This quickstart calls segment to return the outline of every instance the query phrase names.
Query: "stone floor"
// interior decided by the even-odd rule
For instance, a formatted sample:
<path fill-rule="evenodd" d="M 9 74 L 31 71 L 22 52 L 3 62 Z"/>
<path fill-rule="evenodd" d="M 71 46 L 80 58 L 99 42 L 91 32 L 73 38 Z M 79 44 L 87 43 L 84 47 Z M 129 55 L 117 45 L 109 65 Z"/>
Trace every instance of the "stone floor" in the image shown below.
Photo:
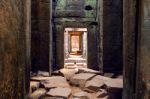
<path fill-rule="evenodd" d="M 79 68 L 78 70 L 72 69 L 62 69 L 53 73 L 51 77 L 50 78 L 48 72 L 45 72 L 39 71 L 38 74 L 34 75 L 32 73 L 30 84 L 30 94 L 29 99 L 121 99 L 122 95 L 123 81 L 121 76 L 118 76 L 118 78 L 113 78 L 102 76 L 100 72 L 93 70 L 85 68 Z M 106 76 L 111 75 L 109 74 L 105 74 Z"/>

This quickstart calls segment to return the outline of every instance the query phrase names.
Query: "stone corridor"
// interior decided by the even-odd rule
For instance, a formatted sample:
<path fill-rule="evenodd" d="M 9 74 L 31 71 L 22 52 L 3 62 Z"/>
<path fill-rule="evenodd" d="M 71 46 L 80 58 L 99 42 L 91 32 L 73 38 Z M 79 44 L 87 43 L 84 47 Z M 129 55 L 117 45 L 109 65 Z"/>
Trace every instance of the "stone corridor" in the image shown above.
<path fill-rule="evenodd" d="M 150 0 L 0 0 L 0 99 L 150 99 Z M 73 39 L 71 38 L 78 38 L 78 46 L 74 46 Z M 79 57 L 73 58 L 68 56 L 68 54 L 73 55 L 77 54 L 83 57 Z"/>
<path fill-rule="evenodd" d="M 97 71 L 85 68 L 79 68 L 78 70 L 74 69 L 67 69 L 63 68 L 65 69 L 61 69 L 58 71 L 53 72 L 52 76 L 50 78 L 48 72 L 39 71 L 38 74 L 32 74 L 32 76 L 30 80 L 30 94 L 29 99 L 121 99 L 122 96 L 123 82 L 121 74 L 120 76 L 112 77 L 114 76 L 108 73 L 103 75 L 106 75 L 104 76 L 103 77 L 99 71 Z"/>

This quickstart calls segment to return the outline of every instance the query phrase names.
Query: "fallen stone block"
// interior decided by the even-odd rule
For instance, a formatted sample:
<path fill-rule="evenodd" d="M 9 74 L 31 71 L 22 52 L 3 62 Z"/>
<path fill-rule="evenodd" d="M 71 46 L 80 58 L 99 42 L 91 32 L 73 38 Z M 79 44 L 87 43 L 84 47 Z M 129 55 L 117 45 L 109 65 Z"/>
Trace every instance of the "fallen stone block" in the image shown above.
<path fill-rule="evenodd" d="M 84 90 L 87 90 L 92 92 L 96 92 L 97 91 L 104 86 L 104 82 L 101 78 L 100 80 L 100 76 L 96 76 L 90 80 L 86 82 Z"/>
<path fill-rule="evenodd" d="M 105 81 L 105 83 L 107 87 L 107 88 L 111 88 L 114 89 L 112 88 L 116 89 L 114 88 L 118 89 L 116 88 L 121 89 L 123 88 L 123 79 L 107 79 L 109 80 Z"/>
<path fill-rule="evenodd" d="M 106 82 L 105 83 L 107 87 L 107 91 L 109 95 L 109 98 L 112 99 L 122 99 L 123 83 L 123 80 L 121 79 L 112 79 Z"/>
<path fill-rule="evenodd" d="M 46 90 L 42 88 L 38 89 L 35 91 L 30 95 L 30 99 L 38 99 L 45 95 L 46 94 Z"/>
<path fill-rule="evenodd" d="M 52 89 L 47 93 L 47 95 L 55 97 L 61 97 L 67 99 L 68 99 L 71 94 L 71 89 L 69 88 L 63 88 L 60 87 Z"/>
<path fill-rule="evenodd" d="M 95 76 L 96 76 L 96 74 L 86 73 L 79 73 L 81 74 L 77 74 L 73 76 L 70 80 L 70 83 L 74 85 L 81 86 L 79 87 L 84 88 L 86 82 L 91 79 Z"/>
<path fill-rule="evenodd" d="M 66 78 L 59 76 L 52 76 L 54 77 L 50 77 L 50 78 L 46 80 L 41 82 L 42 85 L 47 89 L 49 89 L 59 87 L 70 87 L 68 81 L 67 83 Z"/>

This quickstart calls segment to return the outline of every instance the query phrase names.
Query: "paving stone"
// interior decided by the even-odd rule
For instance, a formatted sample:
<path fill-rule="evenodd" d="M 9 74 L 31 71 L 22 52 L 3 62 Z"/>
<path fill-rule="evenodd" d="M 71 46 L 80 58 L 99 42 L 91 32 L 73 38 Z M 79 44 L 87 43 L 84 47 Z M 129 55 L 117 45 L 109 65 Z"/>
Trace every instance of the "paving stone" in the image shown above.
<path fill-rule="evenodd" d="M 40 82 L 34 81 L 30 81 L 30 93 L 31 93 L 39 88 L 40 84 Z"/>
<path fill-rule="evenodd" d="M 101 78 L 100 80 L 100 76 L 97 76 L 95 77 L 90 80 L 86 82 L 85 86 L 85 90 L 92 91 L 90 92 L 94 91 L 92 92 L 97 91 L 100 89 L 100 88 L 104 86 L 104 82 Z"/>
<path fill-rule="evenodd" d="M 47 89 L 49 89 L 59 87 L 70 87 L 68 81 L 67 83 L 66 78 L 59 76 L 52 76 L 54 77 L 50 77 L 50 78 L 46 80 L 41 82 L 42 85 Z"/>
<path fill-rule="evenodd" d="M 30 99 L 38 99 L 45 95 L 46 94 L 46 90 L 42 88 L 40 88 L 35 91 L 30 95 Z"/>
<path fill-rule="evenodd" d="M 60 87 L 52 89 L 47 93 L 47 95 L 57 97 L 62 97 L 66 99 L 68 99 L 71 94 L 71 89 L 69 88 L 63 88 Z"/>
<path fill-rule="evenodd" d="M 86 73 L 79 73 L 81 74 L 77 74 L 73 76 L 74 77 L 70 79 L 72 80 L 70 80 L 71 84 L 76 85 L 78 85 L 82 88 L 84 88 L 86 81 L 90 80 L 91 79 L 95 76 L 96 76 L 96 74 Z"/>
<path fill-rule="evenodd" d="M 77 93 L 76 92 L 73 96 L 73 99 L 90 99 L 90 95 L 89 97 L 90 94 L 86 92 L 82 91 Z"/>

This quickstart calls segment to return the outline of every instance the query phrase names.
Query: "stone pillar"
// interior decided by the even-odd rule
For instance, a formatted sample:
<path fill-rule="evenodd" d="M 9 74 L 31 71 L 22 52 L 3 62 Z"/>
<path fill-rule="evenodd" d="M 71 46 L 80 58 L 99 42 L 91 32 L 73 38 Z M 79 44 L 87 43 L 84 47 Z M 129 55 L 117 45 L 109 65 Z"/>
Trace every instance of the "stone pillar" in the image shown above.
<path fill-rule="evenodd" d="M 137 78 L 136 82 L 137 84 L 136 88 L 137 94 L 136 98 L 141 99 L 150 99 L 150 60 L 149 62 L 150 56 L 150 0 L 139 0 L 141 1 L 138 6 L 140 6 L 139 17 L 138 21 L 139 20 L 138 24 L 139 28 L 138 31 L 139 29 L 138 34 L 139 32 L 138 38 L 138 42 L 137 44 L 138 48 L 137 52 L 138 56 L 137 61 Z"/>
<path fill-rule="evenodd" d="M 53 18 L 53 14 L 52 16 L 53 10 L 53 1 L 51 0 L 50 1 L 49 7 L 50 5 L 49 9 L 50 13 L 49 17 L 50 15 L 49 22 L 49 27 L 50 25 L 49 29 L 50 27 L 49 32 L 50 30 L 49 35 L 49 72 L 50 76 L 53 70 L 53 20 L 52 22 Z"/>
<path fill-rule="evenodd" d="M 87 58 L 87 32 L 83 32 L 83 57 L 86 58 Z"/>
<path fill-rule="evenodd" d="M 30 45 L 30 30 L 29 25 L 30 21 L 30 1 L 28 0 L 4 0 L 0 1 L 0 99 L 24 99 L 28 93 L 29 83 L 28 77 L 30 73 L 29 71 L 30 69 L 29 65 L 30 61 L 30 49 L 29 51 Z"/>
<path fill-rule="evenodd" d="M 136 20 L 137 16 L 136 18 L 137 13 L 136 13 L 137 11 L 136 6 L 137 8 L 136 1 L 138 0 L 123 0 L 123 59 L 124 71 L 123 69 L 124 73 L 124 94 L 123 99 L 135 99 L 134 96 L 135 98 L 136 88 L 136 53 L 137 55 L 136 50 L 136 43 L 137 25 Z"/>
<path fill-rule="evenodd" d="M 64 50 L 65 56 L 63 57 L 67 58 L 69 55 L 69 35 L 68 31 L 65 31 L 64 36 L 64 47 L 65 47 L 64 49 L 65 51 Z"/>
<path fill-rule="evenodd" d="M 98 62 L 97 60 L 98 66 L 100 71 L 103 72 L 103 0 L 98 0 L 97 3 L 97 15 L 98 25 L 97 30 L 98 28 L 97 32 L 98 30 L 97 37 L 97 51 L 98 49 L 97 53 L 98 57 L 97 55 L 98 60 Z"/>

